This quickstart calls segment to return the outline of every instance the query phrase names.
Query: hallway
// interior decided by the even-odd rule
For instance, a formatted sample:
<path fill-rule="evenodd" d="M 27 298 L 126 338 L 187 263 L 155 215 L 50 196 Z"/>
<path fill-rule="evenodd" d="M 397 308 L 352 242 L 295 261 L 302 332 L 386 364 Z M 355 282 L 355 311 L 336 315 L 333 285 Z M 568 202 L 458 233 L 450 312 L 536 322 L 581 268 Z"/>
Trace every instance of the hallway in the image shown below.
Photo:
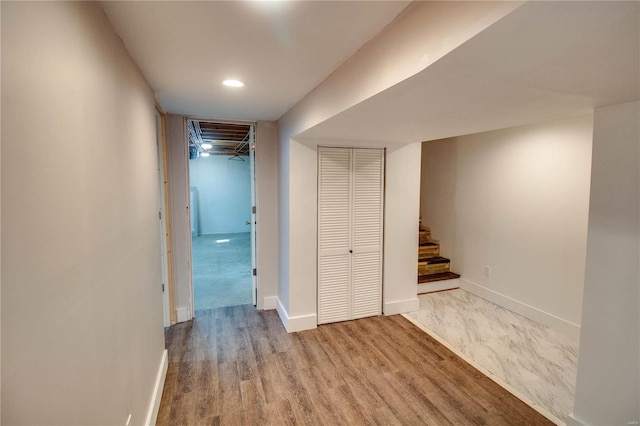
<path fill-rule="evenodd" d="M 286 333 L 275 311 L 257 311 L 249 305 L 198 311 L 193 322 L 179 324 L 168 330 L 169 365 L 157 425 L 230 424 L 332 424 L 429 424 L 436 425 L 455 424 L 534 425 L 551 424 L 546 419 L 473 368 L 401 316 L 377 317 L 320 326 L 316 329 L 292 334 Z"/>
<path fill-rule="evenodd" d="M 398 315 L 315 327 L 318 319 L 318 146 L 384 149 L 382 309 L 390 315 L 418 310 L 415 274 L 423 158 L 432 159 L 447 182 L 432 180 L 448 202 L 437 218 L 423 217 L 465 285 L 529 316 L 560 325 L 581 339 L 573 400 L 553 400 L 571 425 L 640 424 L 640 126 L 640 1 L 465 2 L 399 1 L 178 2 L 102 1 L 2 2 L 1 191 L 1 425 L 156 425 L 166 377 L 168 379 L 160 424 L 266 423 L 529 424 L 545 420 Z M 256 311 L 249 304 L 228 308 L 195 306 L 191 235 L 249 231 L 255 227 L 256 306 L 274 311 Z M 236 168 L 248 169 L 256 202 L 242 214 L 228 211 L 236 227 L 210 230 L 200 219 L 210 216 L 191 204 L 191 188 L 204 189 L 189 173 L 192 165 L 224 161 L 228 166 L 215 180 L 201 174 L 213 186 L 231 188 Z M 248 137 L 227 146 L 255 148 L 253 165 L 214 154 L 214 142 L 192 127 L 196 142 L 190 147 L 189 119 L 255 127 Z M 198 197 L 198 206 L 227 210 L 231 203 Z M 543 371 L 521 381 L 535 386 L 556 376 Z M 424 150 L 421 141 L 449 146 L 439 157 Z M 437 230 L 443 217 L 455 219 L 448 233 Z M 35 126 L 45 130 L 39 141 L 24 135 Z M 170 330 L 171 366 L 164 327 L 181 322 Z"/>

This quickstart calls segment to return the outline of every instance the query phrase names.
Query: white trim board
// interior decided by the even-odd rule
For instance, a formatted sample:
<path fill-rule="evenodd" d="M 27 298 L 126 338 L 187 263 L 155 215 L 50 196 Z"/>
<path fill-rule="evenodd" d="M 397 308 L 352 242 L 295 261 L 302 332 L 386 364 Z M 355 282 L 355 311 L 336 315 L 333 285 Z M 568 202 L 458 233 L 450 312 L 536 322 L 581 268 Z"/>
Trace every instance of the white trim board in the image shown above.
<path fill-rule="evenodd" d="M 567 418 L 566 422 L 566 426 L 589 426 L 588 424 L 576 418 L 573 413 L 570 413 Z"/>
<path fill-rule="evenodd" d="M 543 407 L 531 400 L 525 396 L 491 372 L 476 362 L 472 359 L 461 353 L 454 347 L 450 345 L 443 339 L 409 316 L 404 314 L 403 317 L 451 351 L 457 356 L 466 362 L 503 388 L 545 417 L 557 425 L 564 426 L 565 422 L 553 415 Z"/>
<path fill-rule="evenodd" d="M 158 414 L 168 367 L 168 352 L 165 348 L 162 355 L 159 368 L 150 403 L 146 419 L 144 424 L 147 426 L 152 426 L 156 424 Z"/>
<path fill-rule="evenodd" d="M 263 298 L 263 302 L 262 309 L 265 310 L 270 310 L 277 309 L 277 305 L 279 301 L 277 296 L 266 296 Z"/>
<path fill-rule="evenodd" d="M 198 236 L 209 236 L 227 234 L 239 234 L 250 233 L 250 231 L 226 231 L 224 232 L 204 233 L 199 233 Z"/>
<path fill-rule="evenodd" d="M 393 315 L 398 314 L 409 312 L 417 311 L 419 308 L 419 300 L 416 296 L 415 298 L 397 301 L 385 302 L 383 308 L 383 312 L 385 316 Z"/>
<path fill-rule="evenodd" d="M 460 287 L 460 281 L 457 277 L 456 279 L 452 279 L 439 281 L 430 282 L 418 284 L 418 288 L 417 293 L 422 294 L 439 291 L 455 289 Z"/>
<path fill-rule="evenodd" d="M 178 323 L 188 321 L 192 319 L 193 318 L 190 313 L 188 307 L 184 306 L 182 307 L 177 307 L 176 310 L 176 322 Z"/>
<path fill-rule="evenodd" d="M 289 333 L 317 328 L 317 314 L 312 314 L 304 315 L 300 316 L 290 317 L 278 297 L 277 302 L 276 308 L 280 318 L 287 332 Z"/>
<path fill-rule="evenodd" d="M 460 277 L 460 288 L 511 311 L 548 327 L 562 333 L 575 340 L 579 340 L 580 336 L 580 326 L 571 322 L 512 298 L 468 280 Z"/>

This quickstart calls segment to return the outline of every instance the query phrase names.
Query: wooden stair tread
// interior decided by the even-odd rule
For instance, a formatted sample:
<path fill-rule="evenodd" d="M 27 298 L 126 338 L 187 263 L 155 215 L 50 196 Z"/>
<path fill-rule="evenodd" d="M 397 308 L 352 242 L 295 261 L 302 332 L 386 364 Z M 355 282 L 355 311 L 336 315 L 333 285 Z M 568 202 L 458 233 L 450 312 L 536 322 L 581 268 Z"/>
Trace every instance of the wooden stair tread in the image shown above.
<path fill-rule="evenodd" d="M 423 230 L 419 231 L 419 244 L 423 244 L 429 242 L 431 239 L 431 235 L 430 230 Z"/>
<path fill-rule="evenodd" d="M 434 257 L 422 258 L 417 261 L 420 263 L 433 264 L 437 264 L 450 263 L 450 260 L 446 258 L 440 256 L 436 256 Z"/>
<path fill-rule="evenodd" d="M 418 255 L 419 259 L 422 259 L 436 257 L 440 255 L 440 248 L 439 244 L 433 243 L 424 243 L 419 245 L 418 250 Z"/>
<path fill-rule="evenodd" d="M 460 275 L 452 272 L 445 272 L 443 273 L 439 273 L 426 275 L 422 275 L 418 276 L 418 284 L 444 280 L 455 279 L 460 278 Z"/>
<path fill-rule="evenodd" d="M 419 246 L 423 247 L 428 246 L 439 246 L 439 244 L 434 242 L 428 241 L 430 242 L 424 242 L 419 244 Z"/>

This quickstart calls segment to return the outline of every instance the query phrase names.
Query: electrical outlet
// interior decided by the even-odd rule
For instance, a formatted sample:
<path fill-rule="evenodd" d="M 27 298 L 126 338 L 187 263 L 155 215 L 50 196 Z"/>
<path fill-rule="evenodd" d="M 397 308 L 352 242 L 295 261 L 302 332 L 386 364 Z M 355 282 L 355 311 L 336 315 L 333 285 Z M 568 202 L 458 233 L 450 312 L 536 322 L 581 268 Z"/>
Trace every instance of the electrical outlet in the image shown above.
<path fill-rule="evenodd" d="M 491 268 L 489 266 L 485 266 L 484 269 L 484 273 L 485 277 L 490 277 L 491 275 Z"/>

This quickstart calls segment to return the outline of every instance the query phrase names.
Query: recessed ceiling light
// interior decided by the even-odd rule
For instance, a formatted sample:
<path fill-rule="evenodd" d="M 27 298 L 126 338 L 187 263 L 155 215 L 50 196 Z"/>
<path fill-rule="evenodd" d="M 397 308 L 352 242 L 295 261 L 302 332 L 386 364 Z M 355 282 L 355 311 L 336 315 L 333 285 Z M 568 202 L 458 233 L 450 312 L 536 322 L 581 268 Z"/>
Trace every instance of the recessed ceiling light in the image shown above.
<path fill-rule="evenodd" d="M 207 157 L 211 155 L 207 152 L 203 152 L 201 153 L 200 154 L 201 157 Z"/>
<path fill-rule="evenodd" d="M 214 146 L 210 143 L 202 143 L 201 146 L 202 148 L 207 150 L 212 148 Z"/>
<path fill-rule="evenodd" d="M 244 86 L 244 83 L 241 81 L 233 79 L 228 79 L 223 81 L 223 85 L 230 87 L 238 88 Z"/>

